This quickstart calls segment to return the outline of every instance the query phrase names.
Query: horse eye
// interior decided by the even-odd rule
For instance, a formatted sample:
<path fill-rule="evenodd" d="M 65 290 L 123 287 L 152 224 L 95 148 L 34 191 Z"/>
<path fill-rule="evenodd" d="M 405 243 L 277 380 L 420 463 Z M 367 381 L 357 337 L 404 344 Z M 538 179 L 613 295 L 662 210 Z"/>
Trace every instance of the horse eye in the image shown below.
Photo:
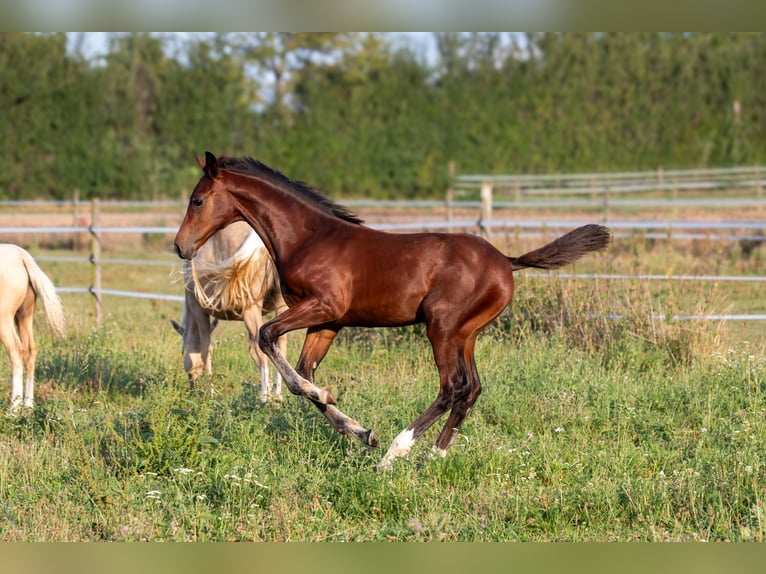
<path fill-rule="evenodd" d="M 203 200 L 200 198 L 195 198 L 192 200 L 192 204 L 197 207 L 201 206 L 203 204 Z"/>

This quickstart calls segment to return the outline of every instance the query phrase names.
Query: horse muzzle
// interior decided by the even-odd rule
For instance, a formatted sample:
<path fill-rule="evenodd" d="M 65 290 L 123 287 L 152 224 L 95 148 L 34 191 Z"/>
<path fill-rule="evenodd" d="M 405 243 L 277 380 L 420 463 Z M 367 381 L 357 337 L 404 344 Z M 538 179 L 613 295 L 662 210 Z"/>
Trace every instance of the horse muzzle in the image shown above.
<path fill-rule="evenodd" d="M 174 242 L 174 249 L 176 253 L 179 257 L 183 259 L 188 260 L 192 259 L 196 251 L 193 245 L 190 246 L 184 249 L 180 246 L 178 242 Z"/>

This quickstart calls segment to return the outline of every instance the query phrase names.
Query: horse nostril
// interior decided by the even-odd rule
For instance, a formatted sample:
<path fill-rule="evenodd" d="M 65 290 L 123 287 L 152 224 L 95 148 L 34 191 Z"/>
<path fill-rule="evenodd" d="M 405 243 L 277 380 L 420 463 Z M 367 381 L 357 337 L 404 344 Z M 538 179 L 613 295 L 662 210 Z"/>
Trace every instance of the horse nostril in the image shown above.
<path fill-rule="evenodd" d="M 174 249 L 176 254 L 180 257 L 182 257 L 181 252 L 180 246 L 176 243 L 174 243 Z"/>

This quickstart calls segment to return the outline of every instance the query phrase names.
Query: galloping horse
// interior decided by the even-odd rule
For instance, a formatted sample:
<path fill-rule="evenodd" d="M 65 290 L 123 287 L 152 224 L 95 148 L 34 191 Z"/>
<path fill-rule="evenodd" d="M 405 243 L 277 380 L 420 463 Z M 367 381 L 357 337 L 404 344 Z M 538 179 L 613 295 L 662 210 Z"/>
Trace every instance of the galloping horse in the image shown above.
<path fill-rule="evenodd" d="M 277 371 L 272 389 L 267 358 L 257 343 L 259 330 L 264 321 L 262 313 L 273 311 L 278 314 L 287 308 L 281 293 L 273 263 L 259 236 L 245 222 L 236 222 L 215 233 L 201 248 L 192 260 L 184 262 L 183 271 L 185 287 L 184 309 L 181 324 L 171 319 L 171 323 L 183 340 L 184 365 L 192 384 L 205 373 L 212 374 L 212 352 L 211 335 L 219 319 L 243 321 L 248 332 L 250 355 L 259 367 L 261 383 L 261 399 L 266 400 L 272 393 L 276 399 L 281 399 L 281 377 Z M 286 337 L 280 339 L 281 353 L 286 353 Z"/>
<path fill-rule="evenodd" d="M 34 408 L 34 375 L 37 350 L 33 335 L 33 322 L 35 303 L 38 295 L 43 301 L 48 321 L 56 336 L 63 336 L 65 319 L 62 305 L 52 282 L 39 267 L 30 254 L 20 247 L 12 244 L 0 244 L 0 339 L 6 348 L 12 367 L 12 387 L 10 413 L 16 413 L 21 407 Z M 26 379 L 24 388 L 21 387 L 25 369 Z"/>
<path fill-rule="evenodd" d="M 431 405 L 394 439 L 378 468 L 389 468 L 393 460 L 408 453 L 415 440 L 445 413 L 451 411 L 433 447 L 442 457 L 482 390 L 474 358 L 476 336 L 507 307 L 514 292 L 513 271 L 525 268 L 555 269 L 573 262 L 587 253 L 605 249 L 610 241 L 609 229 L 598 225 L 584 225 L 540 248 L 519 257 L 507 257 L 488 242 L 471 234 L 433 233 L 386 233 L 366 227 L 358 217 L 302 182 L 293 181 L 252 158 L 217 158 L 209 152 L 198 162 L 204 173 L 191 194 L 185 217 L 173 243 L 178 256 L 189 260 L 213 233 L 235 221 L 245 221 L 259 234 L 276 265 L 282 291 L 289 309 L 262 327 L 258 343 L 281 373 L 290 392 L 309 398 L 337 431 L 354 437 L 371 446 L 379 446 L 377 433 L 339 411 L 332 393 L 313 384 L 314 373 L 339 331 L 345 326 L 388 327 L 425 323 L 439 375 L 439 393 Z M 276 347 L 279 336 L 302 327 L 308 330 L 295 370 Z"/>

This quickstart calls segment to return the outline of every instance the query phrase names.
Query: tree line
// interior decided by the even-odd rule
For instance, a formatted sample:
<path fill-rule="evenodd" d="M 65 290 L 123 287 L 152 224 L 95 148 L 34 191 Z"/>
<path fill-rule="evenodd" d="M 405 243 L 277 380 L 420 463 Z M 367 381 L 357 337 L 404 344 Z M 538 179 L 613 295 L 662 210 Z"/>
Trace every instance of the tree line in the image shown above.
<path fill-rule="evenodd" d="M 752 165 L 766 158 L 766 34 L 704 33 L 435 33 L 433 58 L 382 33 L 229 33 L 179 37 L 142 33 L 113 35 L 104 57 L 89 57 L 67 47 L 66 34 L 0 33 L 0 199 L 70 199 L 76 189 L 81 198 L 152 199 L 186 196 L 200 175 L 193 157 L 209 150 L 219 154 L 252 156 L 296 179 L 307 181 L 331 196 L 383 198 L 441 197 L 449 183 L 447 165 L 452 160 L 461 173 L 538 173 Z"/>

